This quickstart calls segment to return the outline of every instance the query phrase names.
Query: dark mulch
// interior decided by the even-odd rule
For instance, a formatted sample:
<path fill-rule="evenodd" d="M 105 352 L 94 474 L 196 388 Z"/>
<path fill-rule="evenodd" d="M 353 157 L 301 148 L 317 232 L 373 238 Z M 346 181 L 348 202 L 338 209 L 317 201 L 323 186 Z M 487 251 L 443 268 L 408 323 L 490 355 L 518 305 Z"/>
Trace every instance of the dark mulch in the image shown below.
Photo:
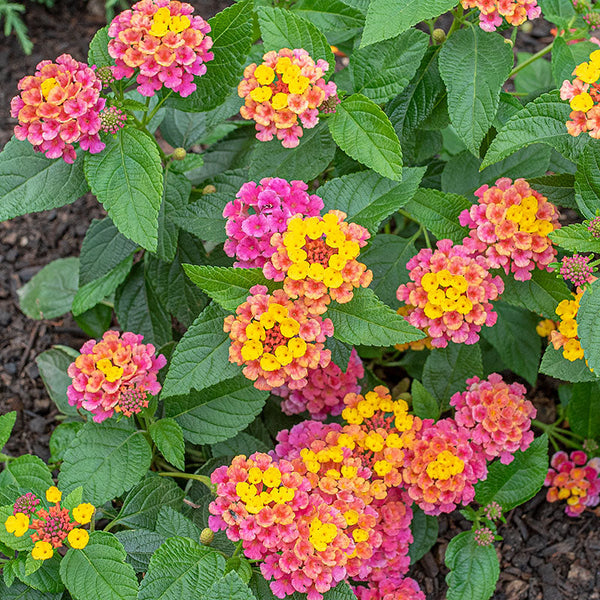
<path fill-rule="evenodd" d="M 92 218 L 103 216 L 104 210 L 89 195 L 68 207 L 18 218 L 0 225 L 0 413 L 17 409 L 18 419 L 14 434 L 5 450 L 14 455 L 32 452 L 48 459 L 48 442 L 57 413 L 45 391 L 35 363 L 35 357 L 56 343 L 79 347 L 86 337 L 70 317 L 51 321 L 32 322 L 19 311 L 16 290 L 25 283 L 43 266 L 56 258 L 78 255 L 84 234 Z M 496 546 L 503 568 L 494 600 L 600 600 L 600 530 L 597 514 L 591 511 L 576 519 L 565 517 L 562 506 L 546 504 L 542 492 L 530 502 L 510 512 L 507 525 L 500 528 L 504 540 Z M 26 20 L 35 47 L 32 56 L 24 56 L 14 38 L 0 42 L 0 148 L 10 139 L 13 123 L 9 116 L 9 101 L 16 91 L 17 81 L 24 75 L 33 71 L 38 61 L 68 52 L 81 61 L 85 59 L 88 43 L 95 31 L 103 25 L 101 1 L 58 0 L 56 8 L 49 10 L 29 2 Z M 440 541 L 419 563 L 413 573 L 430 600 L 442 600 L 445 596 L 445 568 L 443 558 L 449 539 L 470 526 L 459 514 L 440 519 Z M 519 34 L 519 49 L 534 52 L 550 41 L 548 24 L 538 21 L 530 34 Z M 207 18 L 230 3 L 226 0 L 197 0 L 191 3 Z"/>

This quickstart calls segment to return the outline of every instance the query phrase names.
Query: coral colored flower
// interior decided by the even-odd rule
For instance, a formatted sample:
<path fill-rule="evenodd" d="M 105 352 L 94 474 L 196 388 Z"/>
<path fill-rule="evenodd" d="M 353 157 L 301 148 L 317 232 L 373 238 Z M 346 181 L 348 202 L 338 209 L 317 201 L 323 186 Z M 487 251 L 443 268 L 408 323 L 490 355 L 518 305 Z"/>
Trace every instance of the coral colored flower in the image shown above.
<path fill-rule="evenodd" d="M 282 411 L 287 415 L 297 414 L 307 411 L 312 419 L 323 420 L 329 415 L 340 415 L 344 407 L 344 397 L 351 392 L 356 393 L 360 391 L 358 380 L 364 376 L 364 370 L 362 362 L 354 348 L 351 353 L 346 371 L 342 371 L 339 366 L 332 362 L 325 368 L 318 367 L 309 371 L 307 385 L 299 390 L 291 390 L 287 385 L 271 390 L 273 394 L 283 398 L 281 405 Z"/>
<path fill-rule="evenodd" d="M 323 200 L 318 196 L 307 192 L 308 186 L 302 181 L 287 181 L 280 178 L 263 178 L 259 184 L 252 182 L 244 183 L 236 195 L 236 199 L 228 203 L 222 213 L 227 220 L 226 227 L 228 238 L 223 247 L 227 255 L 237 259 L 233 266 L 245 268 L 258 267 L 262 268 L 275 251 L 270 242 L 272 234 L 285 232 L 289 221 L 294 215 L 317 216 L 323 207 Z"/>
<path fill-rule="evenodd" d="M 578 326 L 576 320 L 580 302 L 583 292 L 576 293 L 578 294 L 573 294 L 575 300 L 564 300 L 559 303 L 556 309 L 556 313 L 560 319 L 557 329 L 550 333 L 550 340 L 557 351 L 562 348 L 564 358 L 572 362 L 573 361 L 584 358 L 584 352 L 578 337 Z"/>
<path fill-rule="evenodd" d="M 71 547 L 75 549 L 82 549 L 86 547 L 89 541 L 89 535 L 88 531 L 80 528 L 75 528 L 68 533 L 67 539 Z"/>
<path fill-rule="evenodd" d="M 541 337 L 549 337 L 552 331 L 556 330 L 556 322 L 550 319 L 544 319 L 537 324 L 536 329 L 537 334 Z"/>
<path fill-rule="evenodd" d="M 591 280 L 593 273 L 593 268 L 588 264 L 591 257 L 578 254 L 575 254 L 569 257 L 567 256 L 563 257 L 560 272 L 564 280 L 572 283 L 577 287 L 582 287 Z"/>
<path fill-rule="evenodd" d="M 67 371 L 73 382 L 67 389 L 69 404 L 86 410 L 92 413 L 94 422 L 101 422 L 110 417 L 116 412 L 122 412 L 127 418 L 139 412 L 148 405 L 148 395 L 156 395 L 162 387 L 157 378 L 157 373 L 167 362 L 163 355 L 156 356 L 154 345 L 142 343 L 143 336 L 128 332 L 121 335 L 115 331 L 107 331 L 100 342 L 91 339 L 81 347 L 81 354 L 69 367 Z"/>
<path fill-rule="evenodd" d="M 285 233 L 276 233 L 270 240 L 276 251 L 262 269 L 268 279 L 284 282 L 284 289 L 291 298 L 304 297 L 314 304 L 314 312 L 321 313 L 325 311 L 330 298 L 340 303 L 349 302 L 353 296 L 353 289 L 357 287 L 367 287 L 372 280 L 372 272 L 368 270 L 364 264 L 357 261 L 361 248 L 365 246 L 371 235 L 364 227 L 345 221 L 346 214 L 340 211 L 331 211 L 321 217 L 306 217 L 296 216 L 289 221 Z"/>
<path fill-rule="evenodd" d="M 293 302 L 283 290 L 277 290 L 271 295 L 267 295 L 267 287 L 258 285 L 251 288 L 249 298 L 237 308 L 236 315 L 227 316 L 224 323 L 224 331 L 228 333 L 232 342 L 229 351 L 229 361 L 244 366 L 244 376 L 253 381 L 257 389 L 268 390 L 285 385 L 292 389 L 299 389 L 307 386 L 309 370 L 328 367 L 332 353 L 324 348 L 324 341 L 333 334 L 333 326 L 330 319 L 325 319 L 310 314 L 307 306 L 302 299 Z"/>
<path fill-rule="evenodd" d="M 474 532 L 474 539 L 476 543 L 480 546 L 491 546 L 495 539 L 495 535 L 489 527 L 484 527 L 477 528 Z"/>
<path fill-rule="evenodd" d="M 200 16 L 192 16 L 194 9 L 190 4 L 173 0 L 141 0 L 115 17 L 109 26 L 108 34 L 111 39 L 108 44 L 108 52 L 115 60 L 116 66 L 112 69 L 115 79 L 119 80 L 132 77 L 137 71 L 137 91 L 144 96 L 152 96 L 164 86 L 186 97 L 196 90 L 193 76 L 200 76 L 206 73 L 206 63 L 213 60 L 214 56 L 210 49 L 213 43 L 211 37 L 207 35 L 211 29 L 209 24 Z"/>
<path fill-rule="evenodd" d="M 587 222 L 587 228 L 588 230 L 594 238 L 600 238 L 600 216 L 597 216 Z"/>
<path fill-rule="evenodd" d="M 34 76 L 26 76 L 19 81 L 18 89 L 22 92 L 11 100 L 11 116 L 20 120 L 14 131 L 16 139 L 29 141 L 36 151 L 42 152 L 50 159 L 62 157 L 65 162 L 74 163 L 76 156 L 74 144 L 78 142 L 81 148 L 93 154 L 101 152 L 105 147 L 99 136 L 101 125 L 99 114 L 105 104 L 105 99 L 100 97 L 102 83 L 93 70 L 85 64 L 74 60 L 68 53 L 57 57 L 55 64 L 46 59 L 38 64 Z"/>
<path fill-rule="evenodd" d="M 465 9 L 476 8 L 480 10 L 479 20 L 480 27 L 485 31 L 492 32 L 503 23 L 503 17 L 509 25 L 515 26 L 519 26 L 527 20 L 532 20 L 541 16 L 541 9 L 537 4 L 537 0 L 461 0 L 461 4 Z"/>
<path fill-rule="evenodd" d="M 31 556 L 36 560 L 41 560 L 43 561 L 52 558 L 53 554 L 54 554 L 53 547 L 50 543 L 43 541 L 39 541 L 34 544 L 34 548 L 32 549 Z"/>
<path fill-rule="evenodd" d="M 482 381 L 477 376 L 467 380 L 467 391 L 453 395 L 449 404 L 456 409 L 455 419 L 458 424 L 470 430 L 472 441 L 479 446 L 488 461 L 499 456 L 501 464 L 509 464 L 514 458 L 514 453 L 518 450 L 525 451 L 533 441 L 534 435 L 530 428 L 532 419 L 536 417 L 536 410 L 532 403 L 525 398 L 526 388 L 518 383 L 507 384 L 499 374 L 493 373 L 487 379 Z"/>
<path fill-rule="evenodd" d="M 40 499 L 34 494 L 29 492 L 18 498 L 15 502 L 13 506 L 13 515 L 15 515 L 19 512 L 23 513 L 28 516 L 33 515 L 36 511 L 40 503 Z"/>
<path fill-rule="evenodd" d="M 355 594 L 359 600 L 426 600 L 425 594 L 420 589 L 419 585 L 414 579 L 407 577 L 395 577 L 393 573 L 388 573 L 386 578 L 371 584 L 367 587 L 357 586 L 354 589 Z"/>
<path fill-rule="evenodd" d="M 470 441 L 471 431 L 457 424 L 453 419 L 446 418 L 435 423 L 429 419 L 423 421 L 421 429 L 416 434 L 415 441 L 405 452 L 403 479 L 410 498 L 420 506 L 426 514 L 436 515 L 442 513 L 452 512 L 459 504 L 467 505 L 473 500 L 475 493 L 474 484 L 486 478 L 487 472 L 485 457 L 477 446 Z"/>
<path fill-rule="evenodd" d="M 495 324 L 497 317 L 490 301 L 497 299 L 505 287 L 500 277 L 489 274 L 487 260 L 481 256 L 471 257 L 464 246 L 453 246 L 452 240 L 439 240 L 436 250 L 424 249 L 408 261 L 407 266 L 411 282 L 399 286 L 397 293 L 398 299 L 405 302 L 408 308 L 407 320 L 411 324 L 423 330 L 432 338 L 431 345 L 437 348 L 446 347 L 448 342 L 475 344 L 479 339 L 479 331 L 483 325 L 490 326 Z"/>
<path fill-rule="evenodd" d="M 30 526 L 30 520 L 28 515 L 22 512 L 17 512 L 14 514 L 9 516 L 6 520 L 4 525 L 7 532 L 15 535 L 15 537 L 22 537 L 28 530 Z"/>
<path fill-rule="evenodd" d="M 524 179 L 517 179 L 514 183 L 508 178 L 501 178 L 496 181 L 496 185 L 491 187 L 484 185 L 475 192 L 480 202 L 460 213 L 459 220 L 462 226 L 468 226 L 471 230 L 469 236 L 462 243 L 473 256 L 484 255 L 492 268 L 503 268 L 506 273 L 513 272 L 516 280 L 524 281 L 531 278 L 531 272 L 536 267 L 545 270 L 550 270 L 548 266 L 557 255 L 548 234 L 559 227 L 557 209 L 544 196 L 532 189 Z"/>
<path fill-rule="evenodd" d="M 127 120 L 127 115 L 122 110 L 115 106 L 112 106 L 101 111 L 100 114 L 101 128 L 103 132 L 109 133 L 114 135 L 121 129 L 124 127 Z"/>
<path fill-rule="evenodd" d="M 596 457 L 589 460 L 587 455 L 584 451 L 576 450 L 569 455 L 565 452 L 560 451 L 554 454 L 551 460 L 551 465 L 544 483 L 548 488 L 546 499 L 550 502 L 561 500 L 566 500 L 567 505 L 564 512 L 569 516 L 579 516 L 588 507 L 597 506 L 600 502 L 600 458 Z"/>
<path fill-rule="evenodd" d="M 35 542 L 40 541 L 50 543 L 54 549 L 61 547 L 69 532 L 75 527 L 75 523 L 71 519 L 69 512 L 66 508 L 62 508 L 57 504 L 47 510 L 43 509 L 38 510 L 36 514 L 38 518 L 32 519 L 31 528 L 36 531 L 30 538 Z"/>
<path fill-rule="evenodd" d="M 326 82 L 323 77 L 329 68 L 329 64 L 321 58 L 315 63 L 306 50 L 284 48 L 278 52 L 270 51 L 263 56 L 263 62 L 259 65 L 253 63 L 246 67 L 243 78 L 238 87 L 238 94 L 245 102 L 240 111 L 241 116 L 245 119 L 255 121 L 256 137 L 261 141 L 270 141 L 275 135 L 285 148 L 295 148 L 299 143 L 299 139 L 303 134 L 303 128 L 310 129 L 318 123 L 318 108 L 336 93 L 337 89 L 334 82 Z"/>

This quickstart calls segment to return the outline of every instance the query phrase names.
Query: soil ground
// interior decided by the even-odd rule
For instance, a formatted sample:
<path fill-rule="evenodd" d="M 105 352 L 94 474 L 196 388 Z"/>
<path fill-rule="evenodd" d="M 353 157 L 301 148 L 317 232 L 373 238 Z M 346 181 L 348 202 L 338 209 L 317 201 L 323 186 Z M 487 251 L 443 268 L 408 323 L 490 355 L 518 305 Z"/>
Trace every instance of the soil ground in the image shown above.
<path fill-rule="evenodd" d="M 35 357 L 56 343 L 78 348 L 87 338 L 70 317 L 49 321 L 31 321 L 19 311 L 16 290 L 25 283 L 43 266 L 56 258 L 78 255 L 82 239 L 92 218 L 104 216 L 103 208 L 88 195 L 68 207 L 25 216 L 0 224 L 0 407 L 0 414 L 12 410 L 18 410 L 17 427 L 5 451 L 13 455 L 32 453 L 48 458 L 48 443 L 57 412 L 45 391 L 35 363 Z M 546 503 L 543 491 L 531 501 L 509 513 L 507 524 L 499 529 L 504 541 L 496 544 L 501 564 L 501 574 L 493 600 L 600 600 L 600 512 L 589 511 L 577 519 L 565 517 L 562 506 Z M 0 148 L 10 139 L 14 123 L 9 116 L 9 103 L 20 77 L 32 72 L 39 61 L 69 51 L 76 59 L 85 60 L 89 41 L 96 30 L 104 24 L 102 4 L 86 3 L 81 0 L 58 0 L 52 9 L 28 2 L 25 18 L 34 47 L 32 55 L 25 57 L 14 37 L 0 40 Z M 461 531 L 469 528 L 468 523 L 457 514 L 440 519 L 440 540 L 413 570 L 412 575 L 419 581 L 429 600 L 444 600 L 446 587 L 444 581 L 446 570 L 443 559 L 448 540 Z M 537 19 L 530 34 L 519 33 L 518 44 L 520 50 L 534 52 L 549 42 L 549 24 Z M 203 16 L 208 17 L 230 3 L 225 0 L 197 0 L 192 2 Z M 537 407 L 541 409 L 553 404 L 541 396 Z"/>

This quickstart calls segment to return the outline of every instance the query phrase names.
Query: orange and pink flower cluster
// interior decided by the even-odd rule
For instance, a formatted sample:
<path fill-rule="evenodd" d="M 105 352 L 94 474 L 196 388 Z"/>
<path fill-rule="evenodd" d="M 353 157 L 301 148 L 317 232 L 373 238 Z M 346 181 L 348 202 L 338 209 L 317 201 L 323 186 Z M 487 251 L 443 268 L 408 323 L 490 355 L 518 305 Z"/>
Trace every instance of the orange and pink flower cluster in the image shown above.
<path fill-rule="evenodd" d="M 107 331 L 100 342 L 91 339 L 81 347 L 81 354 L 68 368 L 68 374 L 73 381 L 67 390 L 69 404 L 93 413 L 93 420 L 99 423 L 110 417 L 116 412 L 129 417 L 147 407 L 149 400 L 148 395 L 154 396 L 160 391 L 161 385 L 157 379 L 157 373 L 167 362 L 163 355 L 156 356 L 154 345 L 142 343 L 143 335 L 126 332 L 121 335 L 115 331 Z"/>
<path fill-rule="evenodd" d="M 245 100 L 240 112 L 244 119 L 255 121 L 256 137 L 262 141 L 270 141 L 275 135 L 285 148 L 295 148 L 303 134 L 303 128 L 308 129 L 315 127 L 318 122 L 318 110 L 321 105 L 336 94 L 336 83 L 325 81 L 324 77 L 330 66 L 325 60 L 319 59 L 316 63 L 305 49 L 284 49 L 278 52 L 272 51 L 266 53 L 261 64 L 252 63 L 244 70 L 244 78 L 238 86 L 238 95 Z"/>
<path fill-rule="evenodd" d="M 43 153 L 50 159 L 62 157 L 65 162 L 72 163 L 76 160 L 75 143 L 92 154 L 100 153 L 106 145 L 100 140 L 101 121 L 99 115 L 105 104 L 105 99 L 100 97 L 102 84 L 91 67 L 74 59 L 68 54 L 62 54 L 54 63 L 49 60 L 45 60 L 39 63 L 33 76 L 26 76 L 19 81 L 18 89 L 22 92 L 11 100 L 11 116 L 19 121 L 14 130 L 16 138 L 22 141 L 27 140 L 32 144 L 35 150 Z"/>
<path fill-rule="evenodd" d="M 144 96 L 152 96 L 164 86 L 184 97 L 188 96 L 196 90 L 193 76 L 200 76 L 206 73 L 206 63 L 213 60 L 212 39 L 208 34 L 212 28 L 202 17 L 192 15 L 194 9 L 190 4 L 176 0 L 141 0 L 115 17 L 109 26 L 108 33 L 110 39 L 107 50 L 117 65 L 113 69 L 113 75 L 118 80 L 132 78 L 137 71 L 137 91 Z"/>
<path fill-rule="evenodd" d="M 541 16 L 541 9 L 537 4 L 537 0 L 460 0 L 464 9 L 475 8 L 480 10 L 479 21 L 480 27 L 485 31 L 492 32 L 502 25 L 504 18 L 508 24 L 514 27 L 519 26 L 527 20 L 532 20 Z"/>

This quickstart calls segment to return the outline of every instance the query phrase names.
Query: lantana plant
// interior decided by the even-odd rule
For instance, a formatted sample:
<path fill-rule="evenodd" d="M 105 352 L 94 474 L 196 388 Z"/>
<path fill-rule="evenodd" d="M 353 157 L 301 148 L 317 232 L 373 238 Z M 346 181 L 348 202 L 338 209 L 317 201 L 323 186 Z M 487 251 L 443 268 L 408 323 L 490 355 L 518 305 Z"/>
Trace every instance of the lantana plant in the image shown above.
<path fill-rule="evenodd" d="M 37 357 L 40 374 L 60 414 L 50 440 L 50 460 L 4 454 L 0 482 L 0 598 L 99 600 L 203 599 L 424 600 L 423 577 L 414 566 L 436 543 L 439 516 L 459 511 L 473 524 L 446 545 L 448 599 L 486 600 L 493 595 L 501 568 L 494 544 L 502 539 L 504 514 L 541 492 L 572 520 L 600 504 L 600 335 L 598 331 L 600 242 L 600 87 L 600 43 L 593 33 L 599 12 L 584 0 L 429 1 L 358 0 L 240 0 L 208 20 L 189 4 L 175 0 L 140 0 L 93 36 L 86 64 L 67 54 L 48 58 L 20 80 L 10 107 L 16 134 L 0 154 L 0 220 L 61 207 L 91 191 L 107 214 L 89 225 L 79 256 L 50 262 L 19 290 L 20 308 L 30 318 L 53 320 L 70 312 L 88 340 L 78 349 L 55 345 Z M 533 54 L 514 53 L 524 31 L 541 15 L 557 27 L 552 43 Z M 539 383 L 556 402 L 556 422 L 543 422 L 535 405 Z M 16 412 L 0 415 L 0 450 L 12 433 Z"/>

